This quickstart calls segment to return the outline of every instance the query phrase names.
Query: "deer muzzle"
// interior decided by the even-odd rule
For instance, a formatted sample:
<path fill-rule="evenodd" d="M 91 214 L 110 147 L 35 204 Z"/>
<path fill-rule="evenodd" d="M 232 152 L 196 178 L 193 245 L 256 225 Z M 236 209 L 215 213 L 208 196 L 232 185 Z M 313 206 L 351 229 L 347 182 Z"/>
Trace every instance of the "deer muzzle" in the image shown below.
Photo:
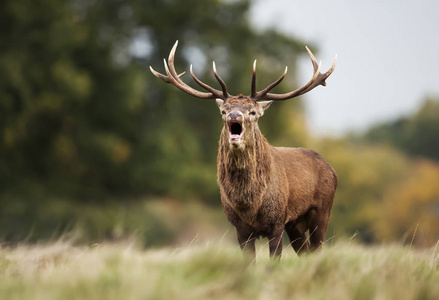
<path fill-rule="evenodd" d="M 228 122 L 229 132 L 229 142 L 232 144 L 240 144 L 243 136 L 244 131 L 243 122 L 244 117 L 242 113 L 238 111 L 233 111 L 228 114 L 228 119 L 227 117 Z"/>

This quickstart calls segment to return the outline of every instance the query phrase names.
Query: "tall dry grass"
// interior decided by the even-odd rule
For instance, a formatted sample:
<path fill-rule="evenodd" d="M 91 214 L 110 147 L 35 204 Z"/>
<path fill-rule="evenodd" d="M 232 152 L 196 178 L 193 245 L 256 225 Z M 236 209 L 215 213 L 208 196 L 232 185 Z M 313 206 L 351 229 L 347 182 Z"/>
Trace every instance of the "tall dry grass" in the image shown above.
<path fill-rule="evenodd" d="M 214 245 L 191 245 L 181 248 L 169 248 L 154 250 L 142 250 L 133 243 L 113 244 L 96 244 L 86 247 L 72 246 L 69 242 L 59 242 L 42 245 L 23 245 L 12 248 L 0 248 L 0 299 L 178 299 L 439 299 L 439 252 L 437 248 L 422 251 L 399 246 L 366 247 L 347 242 L 337 242 L 324 248 L 320 253 L 298 257 L 287 250 L 281 261 L 271 261 L 263 250 L 256 263 L 249 265 L 243 260 L 239 249 L 226 243 Z"/>

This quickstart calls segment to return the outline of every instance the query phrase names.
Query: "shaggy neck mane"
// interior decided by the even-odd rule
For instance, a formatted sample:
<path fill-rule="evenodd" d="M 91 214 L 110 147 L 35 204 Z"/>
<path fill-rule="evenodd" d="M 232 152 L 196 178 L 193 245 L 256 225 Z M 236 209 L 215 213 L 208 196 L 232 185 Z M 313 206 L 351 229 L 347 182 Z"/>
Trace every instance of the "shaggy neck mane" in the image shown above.
<path fill-rule="evenodd" d="M 240 172 L 246 172 L 253 173 L 257 167 L 260 163 L 265 162 L 269 164 L 268 157 L 268 149 L 269 145 L 264 136 L 260 132 L 259 130 L 255 130 L 255 132 L 253 140 L 247 143 L 244 150 L 234 149 L 230 149 L 227 135 L 223 132 L 220 139 L 220 147 L 219 151 L 222 158 L 222 162 L 229 171 L 233 171 L 243 170 Z"/>
<path fill-rule="evenodd" d="M 261 133 L 257 127 L 251 141 L 246 141 L 245 150 L 230 149 L 228 138 L 225 130 L 222 131 L 220 139 L 218 158 L 218 179 L 225 195 L 227 195 L 227 200 L 237 213 L 239 213 L 243 219 L 251 223 L 262 203 L 262 196 L 270 180 L 271 164 L 271 157 L 269 153 L 269 145 L 265 138 Z"/>

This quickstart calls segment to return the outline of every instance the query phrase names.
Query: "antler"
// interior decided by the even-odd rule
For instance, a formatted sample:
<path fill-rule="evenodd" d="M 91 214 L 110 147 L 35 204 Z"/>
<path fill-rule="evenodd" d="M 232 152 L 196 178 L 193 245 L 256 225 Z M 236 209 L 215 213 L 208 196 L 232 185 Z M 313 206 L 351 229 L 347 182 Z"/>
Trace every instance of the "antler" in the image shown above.
<path fill-rule="evenodd" d="M 208 91 L 208 93 L 199 91 L 191 87 L 182 81 L 180 77 L 186 73 L 177 74 L 174 64 L 175 53 L 179 42 L 177 40 L 172 48 L 168 58 L 168 64 L 164 58 L 164 65 L 167 76 L 155 71 L 150 65 L 150 69 L 153 74 L 167 83 L 171 83 L 181 90 L 193 96 L 204 99 L 210 99 L 219 98 L 225 100 L 232 96 L 227 92 L 227 87 L 225 83 L 218 74 L 216 69 L 215 62 L 213 62 L 213 68 L 214 76 L 220 84 L 222 89 L 221 91 L 214 88 L 206 84 L 197 78 L 194 73 L 191 64 L 190 69 L 191 75 L 195 82 Z M 320 66 L 307 46 L 306 49 L 311 59 L 313 65 L 314 71 L 313 75 L 310 81 L 303 86 L 291 92 L 283 94 L 268 93 L 281 82 L 287 74 L 288 69 L 286 66 L 284 73 L 275 81 L 259 92 L 256 92 L 256 60 L 254 61 L 251 88 L 251 93 L 250 97 L 256 101 L 259 100 L 285 100 L 293 98 L 306 93 L 319 85 L 325 86 L 326 84 L 325 80 L 331 75 L 335 68 L 337 60 L 337 54 L 330 69 L 324 73 L 320 73 Z"/>
<path fill-rule="evenodd" d="M 193 72 L 191 64 L 190 69 L 190 73 L 193 78 L 200 86 L 209 91 L 209 93 L 199 91 L 191 87 L 182 81 L 180 77 L 186 73 L 184 72 L 178 75 L 175 69 L 174 63 L 175 53 L 176 49 L 178 45 L 178 41 L 176 41 L 169 55 L 168 60 L 168 64 L 164 58 L 164 65 L 167 76 L 155 71 L 150 65 L 150 69 L 153 74 L 167 83 L 171 83 L 172 84 L 181 90 L 193 96 L 203 99 L 212 99 L 219 98 L 224 100 L 230 97 L 225 83 L 217 73 L 215 63 L 213 63 L 213 68 L 214 74 L 216 78 L 222 87 L 222 92 L 204 83 L 197 78 Z"/>
<path fill-rule="evenodd" d="M 252 87 L 251 96 L 254 100 L 262 100 L 262 99 L 279 101 L 277 100 L 285 100 L 293 98 L 306 93 L 314 88 L 319 85 L 327 86 L 325 80 L 329 77 L 334 70 L 336 65 L 337 59 L 337 54 L 331 67 L 328 71 L 324 73 L 320 73 L 320 64 L 318 64 L 314 56 L 307 46 L 306 49 L 311 59 L 314 69 L 314 73 L 310 81 L 303 86 L 291 92 L 283 94 L 268 93 L 283 80 L 287 73 L 287 66 L 281 77 L 269 85 L 264 89 L 256 93 L 255 85 L 256 87 L 256 60 L 253 66 Z"/>

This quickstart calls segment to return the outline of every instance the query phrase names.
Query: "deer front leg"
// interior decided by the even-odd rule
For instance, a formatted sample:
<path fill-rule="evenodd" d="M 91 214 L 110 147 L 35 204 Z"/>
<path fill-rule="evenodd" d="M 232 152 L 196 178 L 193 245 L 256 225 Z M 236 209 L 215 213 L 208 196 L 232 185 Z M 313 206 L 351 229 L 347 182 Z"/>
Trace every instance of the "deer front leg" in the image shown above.
<path fill-rule="evenodd" d="M 282 253 L 283 241 L 283 230 L 279 231 L 281 232 L 277 231 L 268 237 L 269 239 L 269 247 L 270 257 L 273 258 L 280 259 Z"/>
<path fill-rule="evenodd" d="M 256 237 L 253 237 L 251 232 L 250 234 L 245 233 L 241 233 L 237 230 L 237 235 L 239 244 L 242 251 L 246 258 L 247 258 L 252 261 L 254 260 L 256 256 L 255 247 L 255 243 Z"/>

